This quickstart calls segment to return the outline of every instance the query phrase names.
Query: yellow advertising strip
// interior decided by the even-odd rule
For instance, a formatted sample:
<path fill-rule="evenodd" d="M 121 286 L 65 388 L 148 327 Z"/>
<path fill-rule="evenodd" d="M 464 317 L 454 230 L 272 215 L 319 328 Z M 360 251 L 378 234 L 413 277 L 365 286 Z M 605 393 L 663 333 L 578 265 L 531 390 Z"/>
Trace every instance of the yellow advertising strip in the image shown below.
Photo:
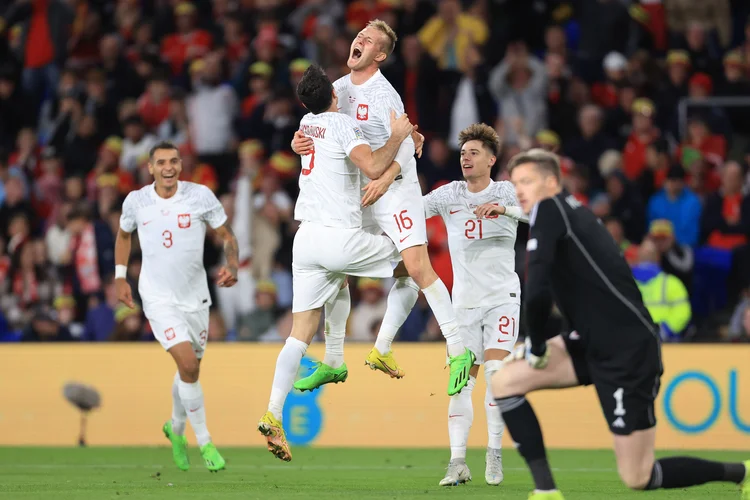
<path fill-rule="evenodd" d="M 62 397 L 63 384 L 74 381 L 96 387 L 102 395 L 102 407 L 91 414 L 88 426 L 88 440 L 90 445 L 164 445 L 161 426 L 171 416 L 171 385 L 175 369 L 169 356 L 156 344 L 66 345 L 2 345 L 0 349 L 0 445 L 76 445 L 79 422 L 79 412 Z M 348 345 L 345 354 L 350 373 L 346 383 L 327 386 L 313 393 L 291 394 L 285 407 L 285 426 L 293 445 L 372 447 L 448 447 L 445 348 L 438 344 L 396 344 L 395 353 L 408 375 L 402 380 L 392 379 L 363 365 L 370 345 Z M 749 450 L 750 446 L 750 346 L 671 346 L 664 346 L 665 373 L 657 406 L 657 447 L 667 449 Z M 266 410 L 279 344 L 210 344 L 200 370 L 209 428 L 218 446 L 261 446 L 264 442 L 253 427 Z M 608 448 L 612 442 L 592 387 L 539 393 L 530 397 L 540 419 L 547 444 L 553 448 Z M 484 384 L 481 375 L 474 392 L 475 416 L 469 446 L 486 447 Z M 308 353 L 308 364 L 323 357 L 323 345 L 313 344 Z M 505 445 L 512 446 L 506 433 Z M 194 442 L 190 429 L 187 438 Z"/>

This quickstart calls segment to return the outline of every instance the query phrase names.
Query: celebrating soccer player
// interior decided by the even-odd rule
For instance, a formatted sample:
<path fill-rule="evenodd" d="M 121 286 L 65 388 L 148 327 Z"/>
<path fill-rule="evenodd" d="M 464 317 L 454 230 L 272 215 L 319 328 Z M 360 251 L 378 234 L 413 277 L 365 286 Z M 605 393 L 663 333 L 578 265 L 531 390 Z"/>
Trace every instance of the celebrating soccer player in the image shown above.
<path fill-rule="evenodd" d="M 470 379 L 465 389 L 450 398 L 448 421 L 451 456 L 446 475 L 439 485 L 449 486 L 464 483 L 472 478 L 465 460 L 467 439 L 473 420 L 472 392 L 480 364 L 484 364 L 486 387 L 484 406 L 487 416 L 489 438 L 486 456 L 485 481 L 495 486 L 503 480 L 501 446 L 504 424 L 492 397 L 490 382 L 492 374 L 502 366 L 502 361 L 513 349 L 517 339 L 520 320 L 520 282 L 515 270 L 515 245 L 518 220 L 529 221 L 517 203 L 514 187 L 509 181 L 495 182 L 491 179 L 491 170 L 496 161 L 499 139 L 494 129 L 486 124 L 474 124 L 459 133 L 461 167 L 465 181 L 456 181 L 438 188 L 424 197 L 426 218 L 440 215 L 445 222 L 454 276 L 453 303 L 465 344 L 476 356 L 476 364 L 470 369 Z"/>
<path fill-rule="evenodd" d="M 535 500 L 559 500 L 564 497 L 557 489 L 548 463 L 538 419 L 524 395 L 535 390 L 554 389 L 593 384 L 612 434 L 619 473 L 623 482 L 632 489 L 683 488 L 715 481 L 733 482 L 742 485 L 742 500 L 750 500 L 750 463 L 723 463 L 688 457 L 654 458 L 656 422 L 654 405 L 663 371 L 659 330 L 650 317 L 630 269 L 607 230 L 589 210 L 562 188 L 559 160 L 554 154 L 536 149 L 516 155 L 509 163 L 510 175 L 523 210 L 530 215 L 530 233 L 527 245 L 527 268 L 524 315 L 528 334 L 525 345 L 514 350 L 510 361 L 492 377 L 493 392 L 508 428 L 531 472 L 537 489 L 528 497 Z M 575 332 L 563 337 L 545 338 L 544 332 L 554 298 Z"/>
<path fill-rule="evenodd" d="M 458 394 L 469 382 L 469 371 L 474 362 L 474 354 L 464 346 L 453 309 L 448 289 L 432 268 L 428 255 L 425 217 L 420 185 L 417 178 L 414 141 L 409 137 L 402 145 L 394 160 L 400 168 L 368 182 L 363 200 L 365 207 L 382 195 L 371 207 L 363 212 L 363 227 L 372 234 L 387 234 L 400 252 L 403 262 L 394 275 L 397 279 L 388 296 L 387 309 L 374 347 L 365 360 L 370 367 L 400 379 L 405 374 L 394 358 L 390 345 L 416 302 L 420 288 L 428 302 L 446 340 L 450 366 L 449 395 Z M 389 116 L 392 109 L 403 114 L 404 108 L 401 98 L 378 68 L 393 52 L 397 38 L 393 30 L 384 21 L 374 20 L 353 39 L 347 64 L 352 72 L 333 83 L 339 99 L 338 110 L 355 119 L 368 142 L 375 148 L 383 146 L 391 134 Z M 333 303 L 326 307 L 326 358 L 314 373 L 300 383 L 300 388 L 310 390 L 345 376 L 347 372 L 342 347 L 350 303 L 349 289 L 345 287 Z M 298 131 L 292 144 L 294 151 L 302 155 L 314 154 L 313 144 Z M 341 314 L 330 315 L 328 308 L 342 310 Z"/>
<path fill-rule="evenodd" d="M 278 356 L 268 409 L 259 422 L 258 429 L 267 439 L 268 449 L 277 457 L 288 462 L 292 458 L 282 425 L 282 413 L 285 400 L 292 387 L 302 359 L 317 330 L 322 310 L 325 305 L 327 322 L 346 322 L 349 312 L 348 307 L 340 310 L 341 296 L 345 293 L 348 301 L 347 275 L 386 278 L 393 274 L 392 262 L 400 258 L 393 242 L 385 236 L 367 233 L 362 228 L 361 191 L 360 172 L 374 179 L 398 170 L 399 166 L 393 162 L 403 141 L 411 134 L 413 127 L 403 112 L 398 119 L 392 110 L 387 120 L 390 137 L 374 153 L 356 121 L 344 113 L 338 113 L 338 94 L 321 68 L 313 64 L 306 70 L 297 88 L 298 98 L 310 112 L 301 120 L 300 130 L 314 141 L 314 152 L 303 157 L 303 166 L 299 181 L 300 190 L 294 215 L 301 225 L 294 238 L 292 259 L 293 285 L 293 324 L 291 333 Z M 347 372 L 343 371 L 334 382 L 346 380 Z"/>
<path fill-rule="evenodd" d="M 225 461 L 212 442 L 207 426 L 203 392 L 199 380 L 200 362 L 205 351 L 208 334 L 210 296 L 203 261 L 203 251 L 207 224 L 216 231 L 223 241 L 227 264 L 218 272 L 217 283 L 220 287 L 232 287 L 237 281 L 238 245 L 222 206 L 211 190 L 202 185 L 178 180 L 183 165 L 177 149 L 172 143 L 162 142 L 150 150 L 148 167 L 156 182 L 129 194 L 124 200 L 115 249 L 115 282 L 119 300 L 130 307 L 134 307 L 131 289 L 125 277 L 131 246 L 131 233 L 137 229 L 143 256 L 139 287 L 144 312 L 151 325 L 155 337 L 173 358 L 177 366 L 172 387 L 172 419 L 164 424 L 163 432 L 171 442 L 175 464 L 182 470 L 189 470 L 187 443 L 184 435 L 186 420 L 190 420 L 206 467 L 213 472 L 225 468 Z"/>

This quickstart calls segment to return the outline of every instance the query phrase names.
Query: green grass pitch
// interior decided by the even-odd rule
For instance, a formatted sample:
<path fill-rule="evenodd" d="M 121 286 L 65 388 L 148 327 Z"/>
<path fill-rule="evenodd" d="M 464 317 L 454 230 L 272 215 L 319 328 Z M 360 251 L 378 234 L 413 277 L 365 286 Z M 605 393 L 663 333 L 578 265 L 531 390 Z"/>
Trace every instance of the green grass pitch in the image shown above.
<path fill-rule="evenodd" d="M 525 499 L 532 488 L 531 478 L 515 450 L 504 450 L 505 481 L 498 488 L 484 484 L 484 450 L 470 450 L 466 459 L 474 479 L 466 485 L 447 488 L 436 486 L 443 475 L 449 454 L 448 450 L 330 449 L 297 447 L 293 449 L 294 459 L 291 463 L 280 462 L 262 448 L 222 448 L 228 468 L 213 475 L 206 470 L 195 447 L 191 448 L 191 471 L 181 472 L 173 466 L 169 448 L 0 448 L 0 499 L 29 499 L 74 500 L 105 499 L 274 499 L 318 499 L 329 500 L 470 498 L 475 499 Z M 560 451 L 549 452 L 559 486 L 568 500 L 673 499 L 740 499 L 739 488 L 733 485 L 715 484 L 692 489 L 642 493 L 629 491 L 619 482 L 612 451 Z M 747 459 L 749 455 L 727 452 L 701 452 L 701 457 L 736 461 Z"/>

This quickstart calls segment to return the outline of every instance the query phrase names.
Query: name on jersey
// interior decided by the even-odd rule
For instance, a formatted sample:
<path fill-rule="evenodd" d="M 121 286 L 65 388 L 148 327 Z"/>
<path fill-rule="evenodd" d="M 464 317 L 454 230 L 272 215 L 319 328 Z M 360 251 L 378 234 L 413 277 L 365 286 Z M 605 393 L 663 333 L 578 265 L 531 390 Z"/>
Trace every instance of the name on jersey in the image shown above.
<path fill-rule="evenodd" d="M 307 125 L 302 125 L 300 129 L 306 136 L 314 138 L 323 139 L 325 138 L 326 128 L 317 126 Z"/>

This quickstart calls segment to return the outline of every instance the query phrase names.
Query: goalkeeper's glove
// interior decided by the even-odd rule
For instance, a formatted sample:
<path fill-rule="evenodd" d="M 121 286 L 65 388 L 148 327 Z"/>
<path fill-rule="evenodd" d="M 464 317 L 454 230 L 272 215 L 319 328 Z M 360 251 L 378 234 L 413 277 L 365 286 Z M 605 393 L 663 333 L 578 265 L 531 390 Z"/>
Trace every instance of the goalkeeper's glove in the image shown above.
<path fill-rule="evenodd" d="M 505 358 L 505 362 L 509 362 L 524 359 L 533 369 L 544 369 L 548 365 L 550 352 L 546 344 L 543 344 L 543 352 L 538 355 L 532 353 L 531 344 L 531 339 L 527 336 L 524 343 L 514 348 L 510 355 Z"/>

